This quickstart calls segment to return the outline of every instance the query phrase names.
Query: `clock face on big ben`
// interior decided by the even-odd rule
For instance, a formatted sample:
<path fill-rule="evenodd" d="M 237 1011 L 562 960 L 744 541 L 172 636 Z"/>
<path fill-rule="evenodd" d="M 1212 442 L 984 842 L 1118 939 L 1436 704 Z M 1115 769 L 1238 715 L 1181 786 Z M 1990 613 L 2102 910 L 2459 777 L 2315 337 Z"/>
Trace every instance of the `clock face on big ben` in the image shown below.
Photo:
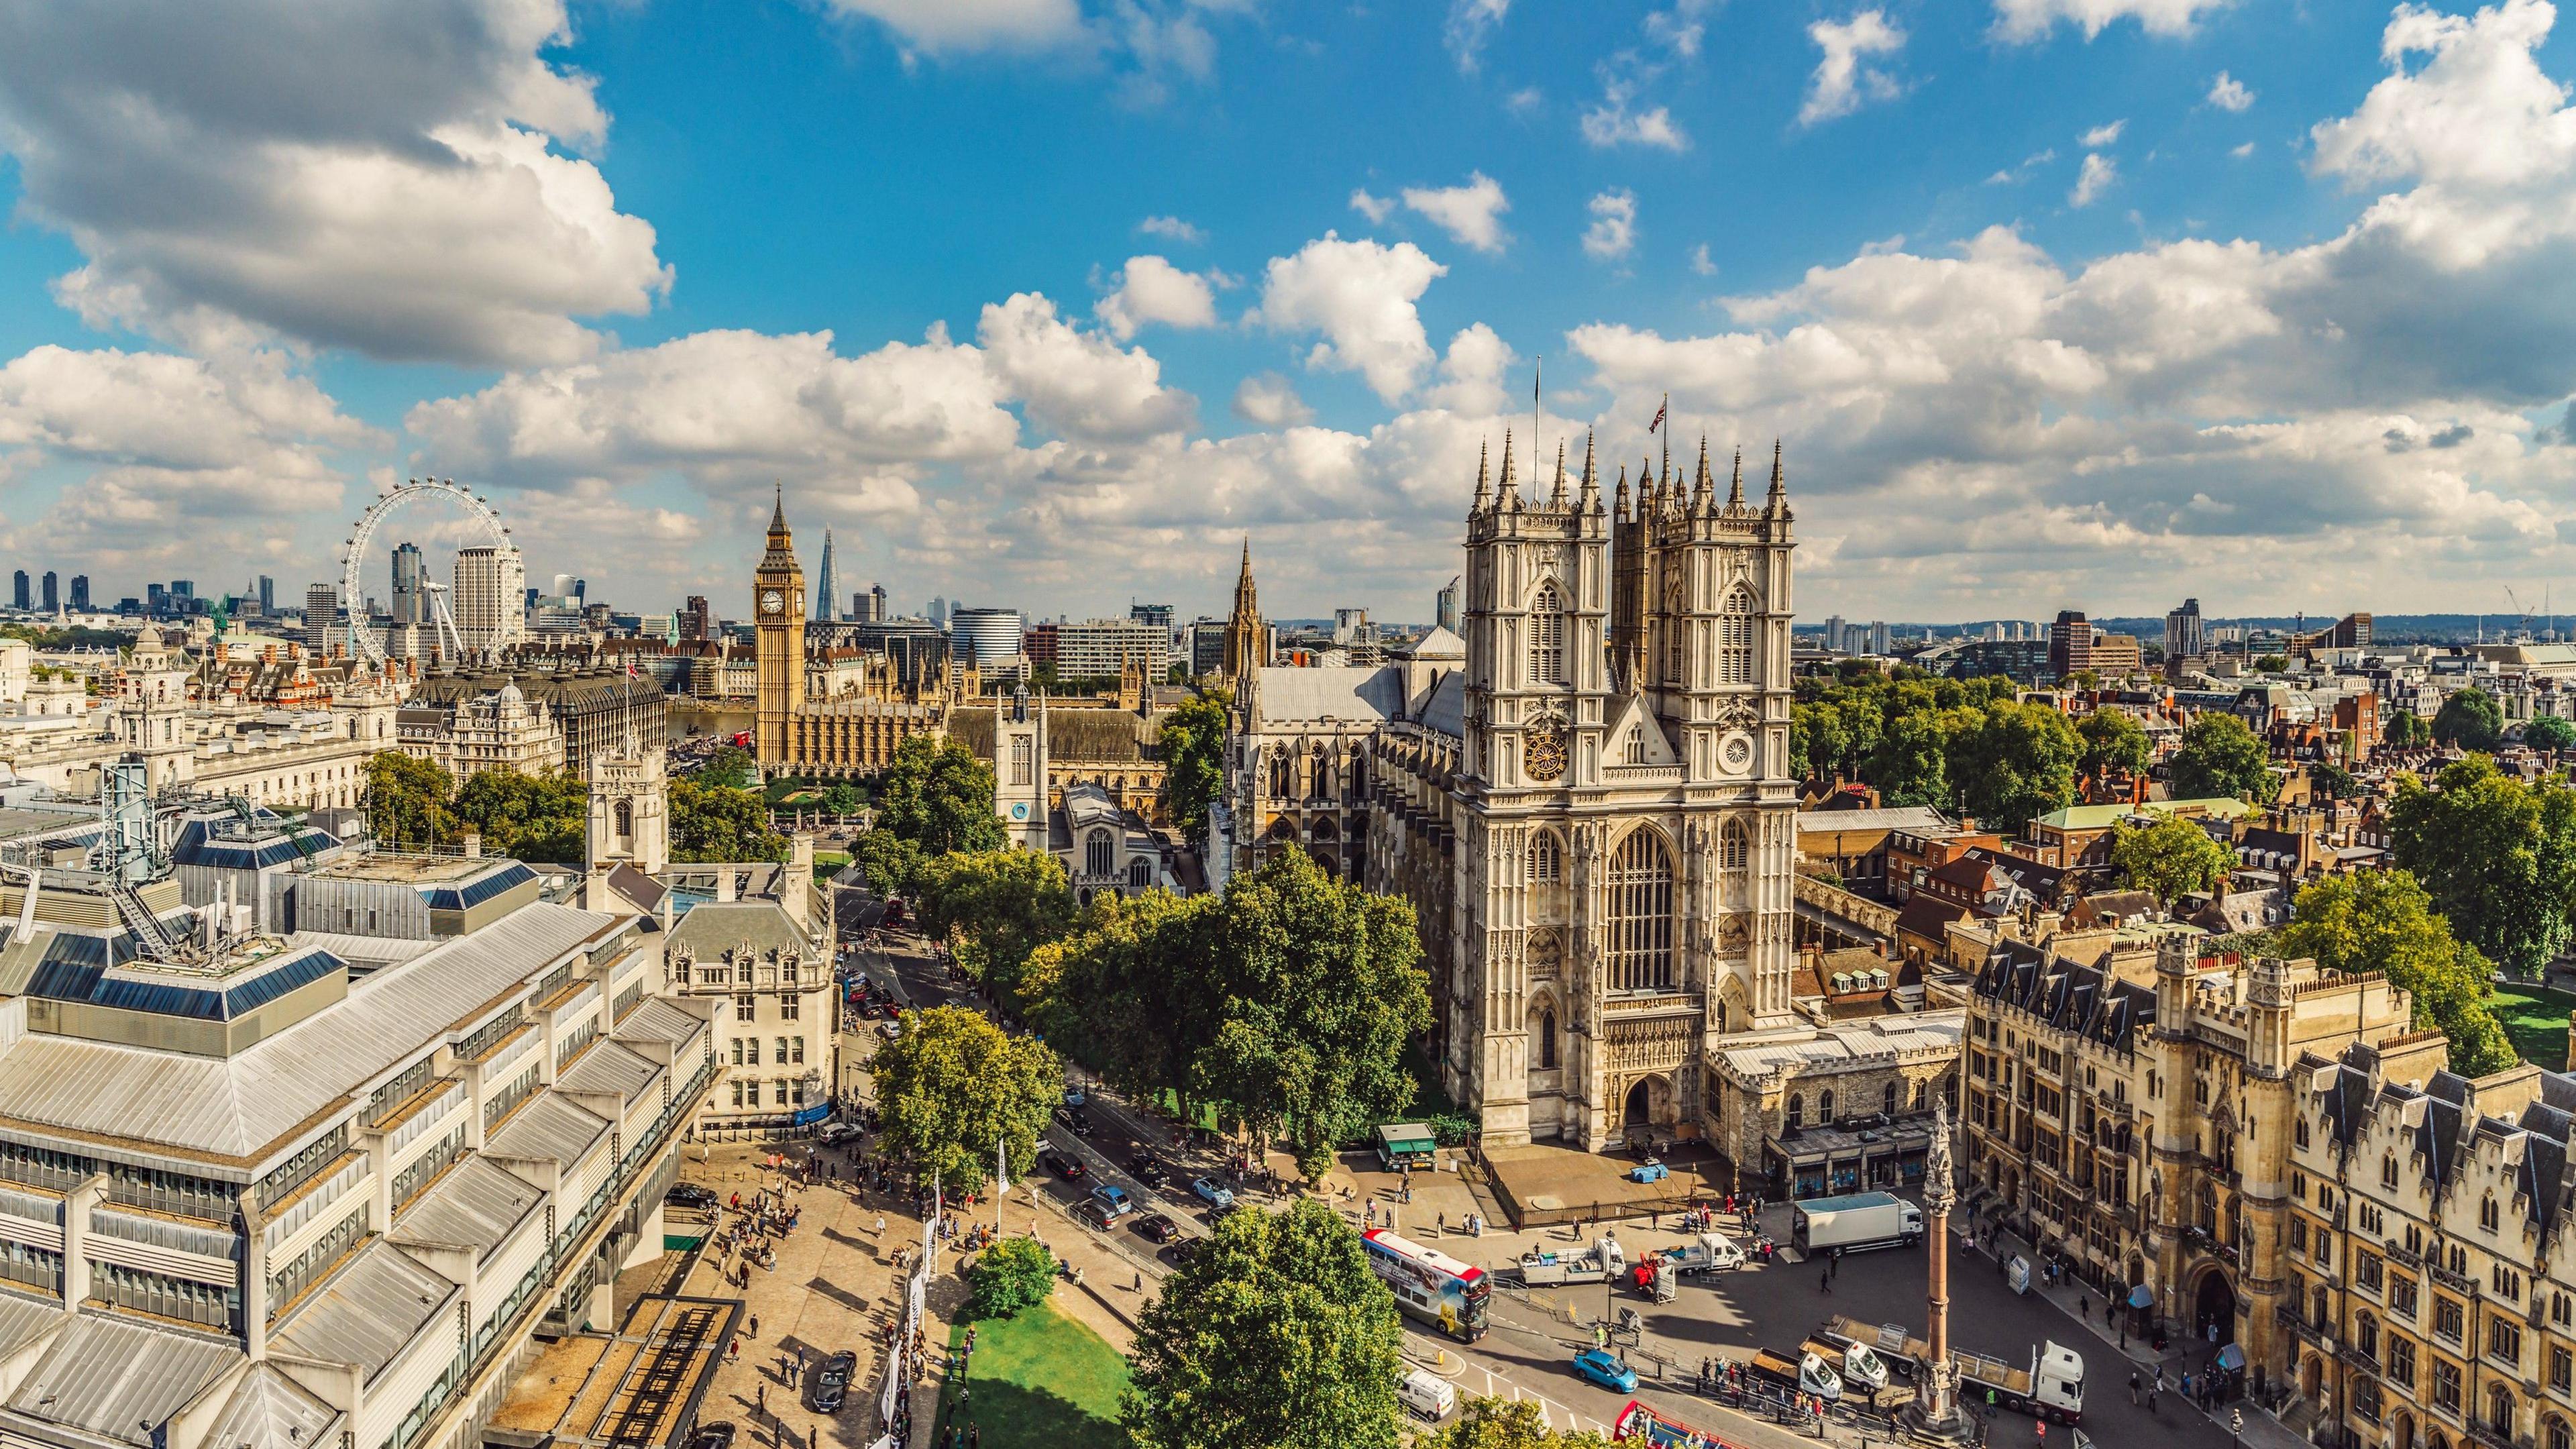
<path fill-rule="evenodd" d="M 784 598 L 782 592 L 776 589 L 763 590 L 760 602 L 763 613 L 773 615 L 782 613 L 784 605 Z"/>

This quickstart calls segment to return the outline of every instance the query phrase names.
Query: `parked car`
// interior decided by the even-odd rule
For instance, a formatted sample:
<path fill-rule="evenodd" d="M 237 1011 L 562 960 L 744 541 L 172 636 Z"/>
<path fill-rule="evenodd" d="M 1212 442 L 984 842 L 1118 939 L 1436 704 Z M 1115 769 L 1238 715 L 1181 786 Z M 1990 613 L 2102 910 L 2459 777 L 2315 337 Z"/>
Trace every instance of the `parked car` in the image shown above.
<path fill-rule="evenodd" d="M 855 1353 L 842 1350 L 827 1357 L 816 1372 L 812 1384 L 812 1407 L 819 1412 L 837 1412 L 845 1401 L 849 1384 L 856 1367 Z"/>
<path fill-rule="evenodd" d="M 1096 1199 L 1085 1199 L 1075 1207 L 1075 1216 L 1087 1225 L 1097 1230 L 1107 1230 L 1115 1221 L 1117 1215 L 1102 1202 Z"/>
<path fill-rule="evenodd" d="M 718 1201 L 718 1195 L 710 1189 L 697 1184 L 683 1182 L 674 1184 L 665 1194 L 665 1201 L 676 1206 L 695 1209 L 713 1208 Z"/>
<path fill-rule="evenodd" d="M 902 1033 L 902 1027 L 899 1020 L 889 1020 L 880 1024 L 877 1028 L 878 1034 L 889 1042 L 899 1040 Z"/>
<path fill-rule="evenodd" d="M 1181 1236 L 1181 1229 L 1177 1221 L 1164 1213 L 1151 1213 L 1138 1218 L 1133 1225 L 1133 1230 L 1148 1240 L 1158 1244 L 1170 1243 Z"/>
<path fill-rule="evenodd" d="M 1195 1195 L 1213 1208 L 1230 1209 L 1235 1205 L 1235 1196 L 1231 1189 L 1209 1178 L 1201 1177 L 1193 1181 L 1192 1190 Z"/>
<path fill-rule="evenodd" d="M 735 1440 L 736 1430 L 734 1424 L 727 1420 L 704 1421 L 697 1425 L 687 1442 L 687 1449 L 729 1449 Z"/>
<path fill-rule="evenodd" d="M 1113 1184 L 1103 1183 L 1092 1188 L 1091 1198 L 1108 1209 L 1113 1219 L 1127 1215 L 1136 1211 L 1134 1200 L 1121 1188 Z"/>
<path fill-rule="evenodd" d="M 1170 1182 L 1169 1173 L 1151 1153 L 1140 1151 L 1129 1160 L 1128 1171 L 1134 1179 L 1147 1188 L 1160 1189 Z"/>
<path fill-rule="evenodd" d="M 1203 1249 L 1204 1239 L 1183 1236 L 1175 1238 L 1161 1249 L 1161 1253 L 1176 1264 L 1186 1264 Z"/>
<path fill-rule="evenodd" d="M 1079 1180 L 1088 1175 L 1084 1165 L 1069 1153 L 1057 1151 L 1044 1154 L 1041 1160 L 1046 1168 L 1067 1181 Z"/>
<path fill-rule="evenodd" d="M 1596 1348 L 1580 1353 L 1573 1361 L 1574 1371 L 1581 1377 L 1603 1388 L 1622 1393 L 1634 1393 L 1638 1382 L 1636 1373 L 1607 1350 Z"/>
<path fill-rule="evenodd" d="M 859 1128 L 848 1122 L 836 1120 L 824 1123 L 817 1133 L 817 1140 L 826 1145 L 832 1145 L 861 1136 Z"/>
<path fill-rule="evenodd" d="M 1087 1105 L 1087 1096 L 1083 1089 L 1077 1086 L 1069 1086 L 1063 1091 L 1062 1105 L 1069 1108 L 1081 1108 Z"/>
<path fill-rule="evenodd" d="M 1054 1114 L 1056 1122 L 1078 1137 L 1091 1137 L 1096 1128 L 1091 1118 L 1083 1111 L 1068 1107 L 1059 1107 Z"/>

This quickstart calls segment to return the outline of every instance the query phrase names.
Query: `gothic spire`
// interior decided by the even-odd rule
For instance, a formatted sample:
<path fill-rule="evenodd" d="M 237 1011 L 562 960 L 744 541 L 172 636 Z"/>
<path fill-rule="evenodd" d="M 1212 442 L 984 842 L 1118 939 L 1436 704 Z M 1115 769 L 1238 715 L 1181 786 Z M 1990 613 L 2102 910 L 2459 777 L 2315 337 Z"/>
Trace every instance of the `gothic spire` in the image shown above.
<path fill-rule="evenodd" d="M 1502 511 L 1519 512 L 1519 500 L 1516 493 L 1514 473 L 1514 457 L 1515 453 L 1511 431 L 1507 426 L 1505 441 L 1505 457 L 1501 472 L 1495 504 Z"/>
<path fill-rule="evenodd" d="M 1566 455 L 1564 443 L 1561 439 L 1549 500 L 1549 507 L 1560 509 L 1566 505 Z"/>
<path fill-rule="evenodd" d="M 1775 455 L 1770 477 L 1770 497 L 1774 499 L 1785 499 L 1785 488 L 1781 442 L 1775 437 Z"/>
<path fill-rule="evenodd" d="M 1600 498 L 1595 461 L 1594 437 L 1588 430 L 1586 451 L 1581 471 L 1579 503 L 1586 512 L 1599 512 Z"/>
<path fill-rule="evenodd" d="M 774 503 L 773 518 L 769 525 L 769 532 L 774 535 L 783 534 L 789 530 L 783 514 L 783 483 L 774 482 Z"/>
<path fill-rule="evenodd" d="M 1690 500 L 1690 511 L 1695 514 L 1703 514 L 1707 512 L 1712 498 L 1713 484 L 1708 464 L 1706 439 L 1704 433 L 1701 439 Z"/>
<path fill-rule="evenodd" d="M 1623 464 L 1619 470 L 1616 486 L 1615 505 L 1615 517 L 1623 523 L 1629 518 L 1630 503 L 1628 477 Z"/>
<path fill-rule="evenodd" d="M 1727 506 L 1730 511 L 1740 509 L 1744 506 L 1742 483 L 1741 448 L 1740 443 L 1735 451 L 1730 491 Z"/>
<path fill-rule="evenodd" d="M 1471 507 L 1471 515 L 1484 512 L 1491 501 L 1489 470 L 1489 445 L 1480 441 L 1480 453 L 1475 495 Z"/>

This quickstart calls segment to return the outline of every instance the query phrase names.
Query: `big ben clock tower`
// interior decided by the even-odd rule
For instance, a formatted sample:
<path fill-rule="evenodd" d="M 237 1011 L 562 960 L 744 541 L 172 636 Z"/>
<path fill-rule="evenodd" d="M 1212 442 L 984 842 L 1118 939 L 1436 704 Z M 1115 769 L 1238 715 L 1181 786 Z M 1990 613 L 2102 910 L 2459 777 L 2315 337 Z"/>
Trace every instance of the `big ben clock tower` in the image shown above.
<path fill-rule="evenodd" d="M 788 767 L 790 720 L 804 703 L 805 673 L 804 628 L 805 619 L 804 578 L 792 552 L 792 538 L 783 514 L 783 490 L 777 500 L 768 530 L 766 552 L 755 574 L 754 615 L 756 624 L 757 704 L 754 745 L 764 771 Z"/>

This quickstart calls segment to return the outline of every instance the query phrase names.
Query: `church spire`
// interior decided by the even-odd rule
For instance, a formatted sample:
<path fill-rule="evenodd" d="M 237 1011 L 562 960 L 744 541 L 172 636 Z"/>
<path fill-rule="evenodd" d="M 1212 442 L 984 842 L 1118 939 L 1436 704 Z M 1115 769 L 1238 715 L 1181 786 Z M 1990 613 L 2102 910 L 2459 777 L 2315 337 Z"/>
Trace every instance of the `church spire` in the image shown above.
<path fill-rule="evenodd" d="M 1600 511 L 1601 502 L 1595 462 L 1595 441 L 1592 433 L 1587 430 L 1587 442 L 1580 480 L 1579 504 L 1585 512 L 1596 513 Z"/>
<path fill-rule="evenodd" d="M 1781 443 L 1776 437 L 1774 459 L 1770 477 L 1769 497 L 1773 500 L 1785 501 L 1785 486 Z"/>
<path fill-rule="evenodd" d="M 1502 466 L 1496 501 L 1497 508 L 1506 512 L 1519 512 L 1520 504 L 1516 492 L 1514 473 L 1514 451 L 1511 430 L 1507 427 L 1505 439 L 1505 458 Z"/>
<path fill-rule="evenodd" d="M 1742 484 L 1741 449 L 1740 443 L 1735 451 L 1730 490 L 1727 506 L 1730 511 L 1741 509 L 1744 505 Z"/>
<path fill-rule="evenodd" d="M 1549 508 L 1562 509 L 1566 504 L 1567 475 L 1566 470 L 1566 451 L 1561 439 L 1549 500 Z"/>
<path fill-rule="evenodd" d="M 1489 444 L 1480 441 L 1479 462 L 1475 494 L 1471 507 L 1471 516 L 1485 511 L 1491 502 L 1489 470 Z"/>
<path fill-rule="evenodd" d="M 1708 513 L 1713 493 L 1713 483 L 1708 463 L 1706 438 L 1703 433 L 1700 443 L 1690 501 L 1690 510 L 1695 516 Z"/>

